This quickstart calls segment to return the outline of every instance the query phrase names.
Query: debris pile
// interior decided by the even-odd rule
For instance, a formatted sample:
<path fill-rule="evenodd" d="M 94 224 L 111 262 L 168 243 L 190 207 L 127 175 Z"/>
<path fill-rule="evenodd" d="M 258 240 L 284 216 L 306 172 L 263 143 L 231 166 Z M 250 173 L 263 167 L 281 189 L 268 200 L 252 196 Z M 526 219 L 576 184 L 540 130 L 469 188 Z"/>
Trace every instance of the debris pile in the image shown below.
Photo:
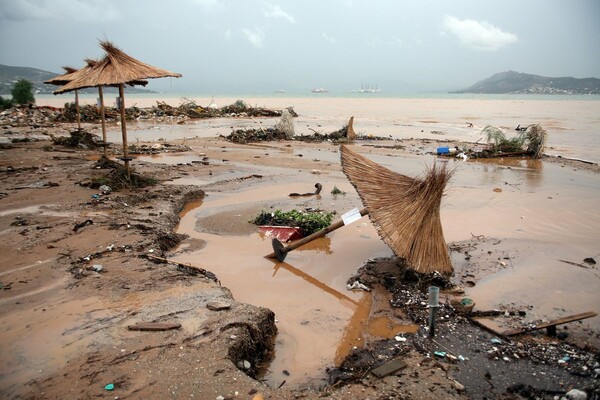
<path fill-rule="evenodd" d="M 535 159 L 539 159 L 543 156 L 548 138 L 548 133 L 540 124 L 533 124 L 525 128 L 517 127 L 518 135 L 510 138 L 499 128 L 494 126 L 486 126 L 481 133 L 486 140 L 487 145 L 483 149 L 466 148 L 460 149 L 457 147 L 452 148 L 448 147 L 440 147 L 436 150 L 438 155 L 454 157 L 466 159 L 471 158 L 523 157 L 530 157 Z"/>
<path fill-rule="evenodd" d="M 58 136 L 50 135 L 54 144 L 57 145 L 61 145 L 74 148 L 79 148 L 94 149 L 98 147 L 102 142 L 101 138 L 97 136 L 83 130 L 75 130 L 70 132 L 70 136 Z"/>
<path fill-rule="evenodd" d="M 251 107 L 241 100 L 238 100 L 234 103 L 221 108 L 209 107 L 203 107 L 191 100 L 187 100 L 176 108 L 162 101 L 157 101 L 157 105 L 149 108 L 141 108 L 134 106 L 125 108 L 126 120 L 143 119 L 163 119 L 174 120 L 227 117 L 276 117 L 282 115 L 282 110 L 276 110 L 260 107 Z M 91 123 L 100 121 L 101 117 L 99 107 L 95 105 L 81 105 L 80 109 L 81 121 Z M 66 103 L 61 113 L 57 112 L 53 119 L 57 122 L 75 122 L 77 119 L 77 113 L 75 103 Z M 108 121 L 115 121 L 120 118 L 120 114 L 117 108 L 105 106 L 105 119 Z M 286 109 L 294 118 L 298 116 L 291 106 Z"/>
<path fill-rule="evenodd" d="M 132 169 L 128 172 L 124 166 L 117 162 L 104 157 L 101 157 L 93 166 L 94 170 L 108 170 L 102 175 L 92 177 L 91 181 L 86 183 L 86 185 L 92 188 L 98 188 L 103 185 L 109 186 L 112 190 L 116 190 L 124 188 L 132 189 L 145 187 L 154 185 L 159 182 L 155 179 L 150 177 L 146 177 L 136 173 Z"/>
<path fill-rule="evenodd" d="M 58 117 L 61 113 L 59 109 L 52 107 L 39 107 L 33 105 L 29 106 L 16 105 L 11 108 L 0 113 L 0 126 L 5 127 L 21 127 L 28 126 L 33 128 L 48 127 L 53 127 Z"/>
<path fill-rule="evenodd" d="M 185 145 L 175 145 L 167 143 L 154 143 L 156 144 L 148 145 L 144 144 L 140 145 L 134 144 L 128 146 L 129 154 L 150 154 L 169 153 L 190 151 L 192 150 L 189 146 Z"/>

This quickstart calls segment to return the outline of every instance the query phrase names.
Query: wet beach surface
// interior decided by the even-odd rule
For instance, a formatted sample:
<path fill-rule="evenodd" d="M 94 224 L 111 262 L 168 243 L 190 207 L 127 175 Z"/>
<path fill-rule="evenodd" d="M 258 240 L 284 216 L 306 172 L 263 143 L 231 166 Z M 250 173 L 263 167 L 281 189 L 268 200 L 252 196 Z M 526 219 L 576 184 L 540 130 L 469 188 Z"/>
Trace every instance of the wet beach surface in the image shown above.
<path fill-rule="evenodd" d="M 377 355 L 378 364 L 403 354 L 409 364 L 407 371 L 380 381 L 364 374 L 346 389 L 355 395 L 429 393 L 433 398 L 461 396 L 464 391 L 452 381 L 463 382 L 468 398 L 487 389 L 481 374 L 468 373 L 469 366 L 434 358 L 435 342 L 424 342 L 423 322 L 411 319 L 401 307 L 389 307 L 397 299 L 390 288 L 376 286 L 371 293 L 348 291 L 345 284 L 371 259 L 393 256 L 366 217 L 290 254 L 282 264 L 263 258 L 272 251 L 269 238 L 262 237 L 248 220 L 262 210 L 312 207 L 340 213 L 361 205 L 357 195 L 340 170 L 337 144 L 270 143 L 240 146 L 210 137 L 184 140 L 193 151 L 140 157 L 133 163 L 139 172 L 163 173 L 165 186 L 157 196 L 169 203 L 181 188 L 195 187 L 206 194 L 182 206 L 181 221 L 170 228 L 189 237 L 162 256 L 213 271 L 235 301 L 273 309 L 278 332 L 272 360 L 262 365 L 258 378 L 281 389 L 323 388 L 330 379 L 325 369 L 343 365 L 347 357 L 365 349 Z M 75 205 L 89 201 L 90 191 L 72 184 L 90 171 L 80 166 L 88 157 L 58 152 L 38 177 L 23 170 L 2 190 L 10 194 L 1 199 L 4 234 L 12 239 L 17 232 L 35 248 L 15 263 L 14 252 L 6 251 L 2 282 L 13 282 L 0 299 L 7 307 L 2 317 L 2 342 L 16 349 L 3 372 L 4 382 L 26 382 L 63 370 L 66 361 L 124 338 L 118 331 L 143 315 L 152 316 L 148 304 L 161 304 L 161 310 L 187 303 L 198 293 L 210 293 L 205 283 L 167 274 L 166 269 L 146 266 L 141 258 L 130 259 L 127 247 L 112 260 L 99 260 L 108 270 L 74 282 L 64 275 L 65 265 L 116 242 L 143 253 L 162 254 L 142 231 L 111 230 L 109 221 L 116 218 L 137 226 L 170 213 L 154 204 L 151 193 L 142 201 L 120 195 L 109 201 L 110 208 Z M 457 169 L 442 203 L 442 222 L 447 243 L 451 246 L 455 274 L 454 279 L 481 310 L 496 308 L 527 309 L 525 320 L 552 319 L 585 311 L 598 311 L 598 268 L 577 266 L 587 257 L 598 258 L 599 218 L 597 203 L 600 188 L 598 171 L 579 163 L 510 159 L 481 162 L 438 158 L 430 154 L 439 143 L 407 140 L 400 142 L 404 149 L 391 148 L 399 143 L 362 142 L 354 147 L 363 155 L 397 172 L 417 176 L 434 162 L 444 162 Z M 589 383 L 555 372 L 512 356 L 518 340 L 482 364 L 498 387 L 494 393 L 501 393 L 515 380 L 496 381 L 505 365 L 524 365 L 548 374 L 546 380 L 523 379 L 533 386 L 560 380 L 565 388 Z M 492 336 L 459 319 L 453 334 L 440 333 L 438 343 L 471 360 L 491 349 Z M 570 334 L 566 341 L 584 347 L 597 348 L 600 325 L 598 317 L 561 327 Z M 209 342 L 220 331 L 204 316 L 182 310 L 177 311 L 186 336 L 205 332 L 198 345 Z M 32 196 L 36 189 L 22 189 L 32 177 L 55 179 L 62 187 L 44 189 L 45 198 Z M 74 377 L 78 368 L 93 368 L 90 373 L 109 380 L 112 368 L 94 371 L 93 363 L 76 361 L 64 376 Z M 124 364 L 122 370 L 131 390 L 141 390 L 145 378 Z M 324 185 L 320 197 L 290 198 L 288 193 L 311 191 L 317 181 Z M 97 222 L 71 238 L 72 224 L 86 216 Z M 558 350 L 545 362 L 559 365 L 564 343 L 549 344 Z M 44 381 L 49 393 L 60 393 L 61 380 L 57 378 Z M 116 345 L 113 352 L 130 354 L 129 345 Z M 580 364 L 594 372 L 594 360 L 582 359 Z M 51 232 L 57 229 L 48 245 L 41 234 Z M 532 340 L 547 343 L 544 335 L 532 335 Z M 330 193 L 334 186 L 347 193 L 335 196 Z M 436 375 L 422 386 L 423 374 Z M 62 168 L 71 175 L 56 180 Z M 407 337 L 407 348 L 394 337 Z M 124 267 L 119 278 L 110 271 Z M 215 377 L 215 387 L 228 386 Z M 165 138 L 179 145 L 183 138 Z M 129 334 L 124 339 L 139 340 L 140 336 Z M 39 205 L 60 204 L 46 210 Z M 187 349 L 185 341 L 173 349 Z M 333 391 L 333 399 L 346 394 Z M 197 163 L 208 156 L 208 165 Z M 65 287 L 74 293 L 54 290 Z M 15 162 L 7 157 L 2 165 Z M 464 341 L 465 336 L 481 340 Z"/>

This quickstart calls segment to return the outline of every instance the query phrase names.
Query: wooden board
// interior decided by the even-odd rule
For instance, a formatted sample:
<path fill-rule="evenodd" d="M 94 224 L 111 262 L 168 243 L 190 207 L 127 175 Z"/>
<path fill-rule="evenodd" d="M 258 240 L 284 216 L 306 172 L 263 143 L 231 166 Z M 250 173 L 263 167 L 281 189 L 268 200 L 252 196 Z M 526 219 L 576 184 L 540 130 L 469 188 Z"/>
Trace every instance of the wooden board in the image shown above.
<path fill-rule="evenodd" d="M 407 364 L 403 360 L 395 359 L 383 365 L 376 368 L 371 371 L 376 377 L 381 378 L 396 372 L 401 369 L 406 368 Z"/>
<path fill-rule="evenodd" d="M 140 331 L 162 331 L 181 328 L 181 324 L 177 323 L 170 323 L 150 322 L 145 323 L 138 323 L 133 325 L 129 325 L 128 328 L 129 330 Z"/>
<path fill-rule="evenodd" d="M 567 323 L 581 320 L 597 316 L 597 313 L 591 311 L 586 313 L 577 314 L 553 320 L 535 325 L 514 329 L 507 330 L 500 333 L 504 336 L 512 336 L 527 332 L 546 328 L 549 329 L 559 325 Z"/>

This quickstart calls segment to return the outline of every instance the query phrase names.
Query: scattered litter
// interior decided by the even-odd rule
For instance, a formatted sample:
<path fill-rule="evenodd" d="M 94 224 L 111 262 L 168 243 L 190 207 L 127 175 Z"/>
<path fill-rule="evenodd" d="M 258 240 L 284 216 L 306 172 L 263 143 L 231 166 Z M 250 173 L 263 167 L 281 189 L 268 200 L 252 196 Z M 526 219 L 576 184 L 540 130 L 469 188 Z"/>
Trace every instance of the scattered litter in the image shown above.
<path fill-rule="evenodd" d="M 103 185 L 98 188 L 100 190 L 102 194 L 106 195 L 111 193 L 112 192 L 112 188 L 110 186 L 106 185 Z"/>
<path fill-rule="evenodd" d="M 407 338 L 403 336 L 397 335 L 399 336 L 395 336 L 395 340 L 399 342 L 406 342 L 407 340 Z"/>
<path fill-rule="evenodd" d="M 372 370 L 372 374 L 379 378 L 382 378 L 388 375 L 396 372 L 407 367 L 407 363 L 399 359 L 395 359 L 387 363 Z"/>
<path fill-rule="evenodd" d="M 239 362 L 238 360 L 237 366 L 240 368 L 245 369 L 247 370 L 251 368 L 251 364 L 249 361 L 245 360 L 240 360 Z"/>
<path fill-rule="evenodd" d="M 493 344 L 501 344 L 503 343 L 500 339 L 496 338 L 493 338 L 489 341 Z"/>
<path fill-rule="evenodd" d="M 104 389 L 108 391 L 113 391 L 115 388 L 114 384 L 110 383 L 110 384 L 105 385 Z"/>
<path fill-rule="evenodd" d="M 351 284 L 347 284 L 347 289 L 350 290 L 358 290 L 371 291 L 371 289 L 357 280 L 358 281 L 355 281 Z"/>
<path fill-rule="evenodd" d="M 89 219 L 87 219 L 87 220 L 81 223 L 76 224 L 73 229 L 74 232 L 76 232 L 83 227 L 89 224 L 93 224 L 93 220 Z"/>
<path fill-rule="evenodd" d="M 435 353 L 434 351 L 434 356 L 442 358 L 445 358 L 447 353 L 443 351 L 436 351 Z"/>
<path fill-rule="evenodd" d="M 92 266 L 92 270 L 96 272 L 101 272 L 103 270 L 103 266 L 99 264 L 95 264 Z"/>

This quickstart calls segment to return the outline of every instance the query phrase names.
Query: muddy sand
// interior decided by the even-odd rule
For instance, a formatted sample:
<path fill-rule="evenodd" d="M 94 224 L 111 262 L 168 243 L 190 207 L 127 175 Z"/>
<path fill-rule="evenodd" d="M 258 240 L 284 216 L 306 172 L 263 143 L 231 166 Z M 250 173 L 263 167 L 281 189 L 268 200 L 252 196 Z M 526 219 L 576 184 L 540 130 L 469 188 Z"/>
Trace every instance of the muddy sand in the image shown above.
<path fill-rule="evenodd" d="M 188 150 L 173 152 L 163 145 L 156 155 L 141 155 L 132 163 L 136 173 L 159 180 L 156 185 L 104 194 L 86 184 L 106 171 L 96 164 L 100 150 L 72 149 L 44 140 L 4 144 L 0 153 L 0 304 L 0 344 L 4 360 L 0 375 L 2 398 L 197 398 L 201 399 L 318 398 L 555 398 L 575 389 L 585 391 L 589 398 L 598 398 L 600 317 L 558 326 L 558 339 L 541 331 L 504 338 L 472 323 L 451 304 L 451 298 L 471 297 L 477 310 L 502 309 L 501 316 L 481 322 L 494 329 L 512 328 L 589 311 L 599 312 L 600 271 L 587 258 L 598 260 L 600 175 L 598 166 L 550 158 L 539 160 L 508 159 L 480 162 L 439 159 L 457 169 L 442 203 L 442 222 L 456 272 L 449 282 L 411 274 L 382 242 L 367 217 L 293 252 L 281 263 L 263 257 L 272 251 L 270 243 L 249 220 L 263 210 L 309 208 L 343 213 L 362 204 L 341 170 L 336 143 L 271 142 L 238 146 L 218 137 L 185 139 Z M 352 148 L 400 174 L 419 175 L 434 161 L 435 140 L 359 141 Z M 436 337 L 427 334 L 427 286 L 442 285 Z M 72 124 L 54 128 L 4 127 L 2 137 L 46 137 L 43 133 L 66 134 Z M 403 368 L 380 378 L 372 370 L 393 360 L 403 360 Z M 173 330 L 139 331 L 128 328 L 141 323 L 175 324 Z M 319 196 L 292 198 L 288 193 L 311 191 L 317 181 L 324 187 Z M 348 290 L 347 284 L 358 280 L 372 291 Z M 335 186 L 344 194 L 330 194 Z"/>

